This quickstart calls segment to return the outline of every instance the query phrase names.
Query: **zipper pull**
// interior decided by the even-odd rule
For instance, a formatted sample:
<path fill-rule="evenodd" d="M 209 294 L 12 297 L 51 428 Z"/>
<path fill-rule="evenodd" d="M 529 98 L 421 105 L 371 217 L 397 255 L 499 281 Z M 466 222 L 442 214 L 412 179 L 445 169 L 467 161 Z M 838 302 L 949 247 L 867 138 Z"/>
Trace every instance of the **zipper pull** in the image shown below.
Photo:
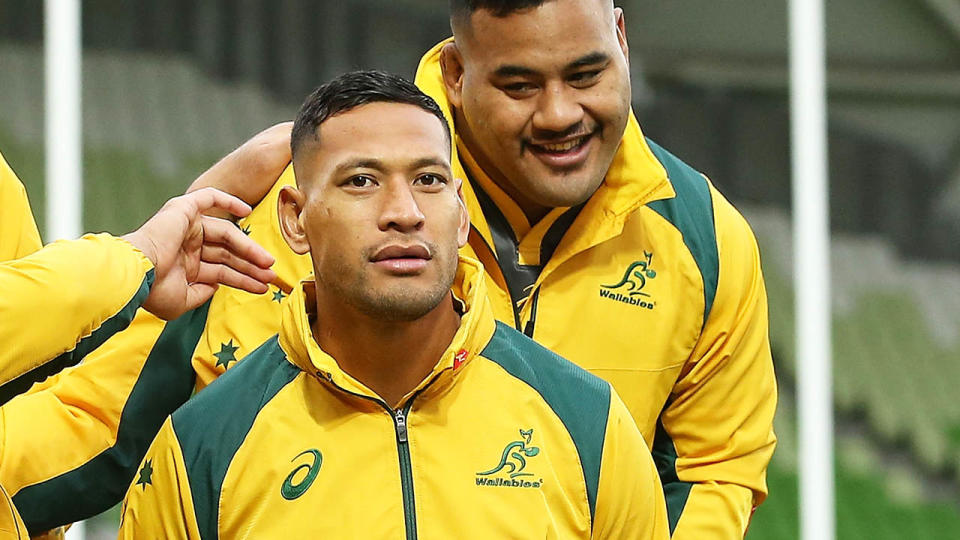
<path fill-rule="evenodd" d="M 535 324 L 533 319 L 528 320 L 524 328 L 523 332 L 527 337 L 532 338 L 534 331 L 534 324 Z"/>
<path fill-rule="evenodd" d="M 407 427 L 405 414 L 402 409 L 396 409 L 394 412 L 394 416 L 396 427 L 397 435 L 399 442 L 403 443 L 407 443 Z"/>

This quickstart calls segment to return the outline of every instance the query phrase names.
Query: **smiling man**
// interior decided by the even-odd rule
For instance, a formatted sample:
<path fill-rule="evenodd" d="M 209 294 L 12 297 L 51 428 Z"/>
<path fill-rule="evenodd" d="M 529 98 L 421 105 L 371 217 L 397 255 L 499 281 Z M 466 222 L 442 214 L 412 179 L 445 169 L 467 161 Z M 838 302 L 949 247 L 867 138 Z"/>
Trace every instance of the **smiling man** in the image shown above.
<path fill-rule="evenodd" d="M 496 323 L 488 303 L 482 266 L 457 252 L 467 241 L 469 222 L 450 163 L 451 139 L 443 113 L 431 99 L 402 79 L 376 72 L 349 73 L 316 90 L 299 111 L 291 142 L 299 188 L 284 187 L 279 196 L 279 225 L 292 251 L 310 256 L 316 278 L 301 282 L 284 303 L 281 332 L 178 411 L 165 423 L 128 491 L 120 538 L 553 538 L 666 539 L 668 535 L 663 494 L 650 453 L 626 409 L 609 384 L 562 359 L 507 326 Z"/>
<path fill-rule="evenodd" d="M 776 403 L 776 387 L 768 339 L 766 298 L 756 242 L 746 222 L 703 175 L 644 137 L 630 107 L 629 55 L 624 12 L 609 0 L 449 0 L 454 37 L 425 54 L 416 81 L 453 119 L 457 163 L 469 181 L 463 190 L 474 228 L 467 251 L 486 265 L 494 313 L 550 349 L 614 384 L 652 448 L 664 486 L 673 538 L 680 540 L 743 538 L 753 510 L 766 496 L 765 471 L 776 444 L 772 426 Z"/>

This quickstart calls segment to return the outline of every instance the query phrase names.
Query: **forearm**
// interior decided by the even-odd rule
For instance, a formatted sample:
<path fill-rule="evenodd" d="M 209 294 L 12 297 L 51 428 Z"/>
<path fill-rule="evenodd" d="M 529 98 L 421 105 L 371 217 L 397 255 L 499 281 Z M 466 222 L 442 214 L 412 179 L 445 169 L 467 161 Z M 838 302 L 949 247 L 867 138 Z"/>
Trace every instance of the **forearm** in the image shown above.
<path fill-rule="evenodd" d="M 42 383 L 0 408 L 5 423 L 0 428 L 3 443 L 0 449 L 0 482 L 9 489 L 27 527 L 34 533 L 96 515 L 119 502 L 148 446 L 165 418 L 192 395 L 195 382 L 191 361 L 205 325 L 207 305 L 167 324 L 141 309 L 128 330 L 108 341 L 85 359 L 84 363 Z"/>
<path fill-rule="evenodd" d="M 149 292 L 153 279 L 151 262 L 128 242 L 106 235 L 88 235 L 78 240 L 57 242 L 27 257 L 0 264 L 0 281 L 4 292 L 0 299 L 0 341 L 0 383 L 4 383 L 75 348 L 90 350 L 116 332 L 126 327 Z"/>
<path fill-rule="evenodd" d="M 291 160 L 290 137 L 293 122 L 284 122 L 265 129 L 226 156 L 199 176 L 188 189 L 188 193 L 207 187 L 213 187 L 235 196 L 254 207 L 265 197 Z M 211 214 L 220 217 L 230 217 L 224 212 Z"/>

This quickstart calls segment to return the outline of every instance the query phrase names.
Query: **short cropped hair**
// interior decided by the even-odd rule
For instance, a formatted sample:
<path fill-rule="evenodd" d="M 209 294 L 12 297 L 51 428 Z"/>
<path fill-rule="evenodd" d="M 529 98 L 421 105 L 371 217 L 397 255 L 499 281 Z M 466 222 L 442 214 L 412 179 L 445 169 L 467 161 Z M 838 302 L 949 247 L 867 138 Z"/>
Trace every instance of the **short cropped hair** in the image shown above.
<path fill-rule="evenodd" d="M 479 10 L 486 10 L 496 17 L 504 17 L 518 11 L 539 6 L 549 0 L 449 0 L 449 4 L 451 19 L 457 21 L 466 20 L 475 12 Z"/>
<path fill-rule="evenodd" d="M 319 142 L 319 127 L 327 119 L 341 113 L 347 112 L 362 105 L 378 102 L 396 103 L 414 105 L 436 116 L 443 127 L 448 143 L 452 142 L 450 129 L 442 111 L 435 101 L 410 82 L 399 76 L 380 71 L 367 70 L 349 72 L 339 76 L 314 90 L 305 100 L 296 117 L 291 137 L 291 151 L 294 159 L 305 142 Z"/>

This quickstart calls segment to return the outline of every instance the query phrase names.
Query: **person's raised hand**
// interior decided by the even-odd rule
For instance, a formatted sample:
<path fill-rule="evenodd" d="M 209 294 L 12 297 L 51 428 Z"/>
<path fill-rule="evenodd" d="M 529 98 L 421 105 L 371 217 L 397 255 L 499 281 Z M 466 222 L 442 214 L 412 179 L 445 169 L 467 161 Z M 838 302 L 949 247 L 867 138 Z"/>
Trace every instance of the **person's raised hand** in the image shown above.
<path fill-rule="evenodd" d="M 171 320 L 207 301 L 221 283 L 253 293 L 265 293 L 268 289 L 267 284 L 277 277 L 271 268 L 275 258 L 242 232 L 230 221 L 204 215 L 209 210 L 218 209 L 240 217 L 247 216 L 252 209 L 240 199 L 212 188 L 204 188 L 185 195 L 171 199 L 139 229 L 122 237 L 141 251 L 153 262 L 155 269 L 154 283 L 143 307 L 160 318 Z"/>

